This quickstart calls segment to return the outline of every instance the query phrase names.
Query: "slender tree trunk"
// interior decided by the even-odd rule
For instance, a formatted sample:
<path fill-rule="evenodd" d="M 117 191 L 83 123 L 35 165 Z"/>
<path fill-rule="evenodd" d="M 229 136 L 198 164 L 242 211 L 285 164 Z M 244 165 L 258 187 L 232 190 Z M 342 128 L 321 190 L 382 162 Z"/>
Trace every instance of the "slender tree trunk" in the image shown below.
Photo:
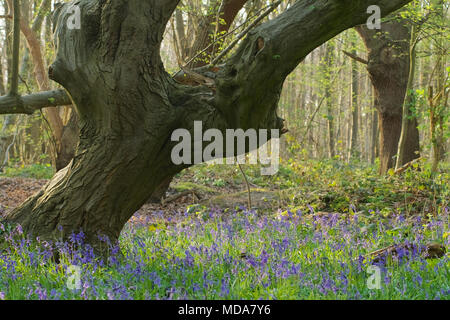
<path fill-rule="evenodd" d="M 374 164 L 377 157 L 377 149 L 379 138 L 378 139 L 379 133 L 378 116 L 378 112 L 376 109 L 372 111 L 372 125 L 371 146 L 371 153 L 370 160 L 371 164 Z"/>
<path fill-rule="evenodd" d="M 3 61 L 2 53 L 0 50 L 0 96 L 2 96 L 6 94 L 6 89 L 4 83 L 3 63 Z"/>
<path fill-rule="evenodd" d="M 436 95 L 434 95 L 434 90 L 433 86 L 428 87 L 429 94 L 428 94 L 430 114 L 430 135 L 432 143 L 432 168 L 435 173 L 437 171 L 439 162 L 445 160 L 444 120 L 448 105 L 449 87 L 446 83 L 446 64 L 445 31 L 441 30 L 441 32 L 437 37 L 437 44 L 433 51 L 436 61 L 435 63 L 437 68 L 436 85 Z M 434 0 L 433 4 L 436 8 L 436 10 L 441 26 L 445 26 L 447 21 L 444 9 L 445 5 L 443 0 Z"/>
<path fill-rule="evenodd" d="M 174 29 L 175 34 L 174 44 L 183 65 L 190 60 L 188 67 L 192 69 L 201 67 L 206 65 L 210 62 L 212 57 L 217 53 L 220 42 L 215 44 L 213 42 L 217 40 L 218 36 L 222 35 L 228 32 L 239 11 L 240 11 L 249 0 L 225 0 L 221 1 L 216 1 L 208 2 L 208 6 L 205 11 L 209 12 L 205 16 L 191 15 L 189 18 L 194 20 L 197 26 L 195 35 L 190 34 L 185 25 L 182 11 L 176 9 Z M 194 57 L 204 50 L 202 54 L 195 58 Z M 192 39 L 190 45 L 188 37 Z M 200 6 L 204 5 L 201 2 Z"/>
<path fill-rule="evenodd" d="M 446 110 L 448 103 L 449 91 L 445 87 L 439 88 L 441 90 L 435 96 L 433 86 L 430 86 L 428 90 L 428 98 L 430 117 L 430 133 L 432 149 L 432 171 L 435 172 L 437 171 L 439 163 L 442 160 L 444 151 L 444 136 L 443 138 L 444 130 L 443 126 L 444 116 L 444 110 Z"/>
<path fill-rule="evenodd" d="M 416 145 L 416 139 L 412 140 L 411 134 L 415 135 L 417 128 L 417 124 L 411 123 L 414 118 L 415 121 L 415 115 L 412 114 L 411 110 L 415 105 L 414 83 L 415 79 L 416 55 L 417 32 L 416 25 L 411 25 L 411 34 L 409 48 L 409 75 L 406 90 L 406 96 L 403 104 L 401 133 L 400 136 L 397 154 L 396 165 L 397 170 L 405 164 L 419 156 L 411 153 L 414 149 L 418 151 L 418 143 Z M 418 142 L 419 136 L 417 132 L 417 142 Z"/>
<path fill-rule="evenodd" d="M 7 72 L 8 76 L 7 79 L 7 83 L 10 84 L 11 83 L 12 65 L 12 27 L 11 20 L 9 19 L 5 19 L 5 44 L 6 58 Z M 3 1 L 4 13 L 8 12 L 9 7 L 7 1 L 5 0 Z"/>
<path fill-rule="evenodd" d="M 359 75 L 357 63 L 355 60 L 352 60 L 352 84 L 351 99 L 352 121 L 351 137 L 350 146 L 350 154 L 349 158 L 359 158 L 359 153 L 358 142 L 359 140 L 358 135 L 359 125 L 358 121 L 359 117 L 359 106 L 358 102 L 359 92 Z M 352 41 L 352 54 L 356 55 L 355 43 Z"/>
<path fill-rule="evenodd" d="M 327 67 L 325 79 L 325 92 L 327 108 L 327 114 L 328 120 L 327 118 L 328 132 L 328 152 L 329 158 L 334 158 L 336 154 L 335 149 L 334 119 L 331 91 L 331 70 L 333 63 L 333 51 L 334 47 L 329 41 L 326 45 L 325 61 Z"/>
<path fill-rule="evenodd" d="M 8 88 L 7 83 L 11 84 L 12 58 L 12 28 L 10 19 L 5 19 L 5 36 L 4 45 L 1 50 L 4 50 L 6 64 L 7 82 L 3 89 L 2 95 L 8 93 Z M 9 159 L 9 157 L 13 150 L 8 150 L 8 146 L 11 144 L 13 136 L 7 134 L 7 131 L 11 125 L 15 122 L 14 116 L 10 115 L 6 115 L 3 123 L 2 128 L 0 135 L 0 148 L 2 149 L 0 153 L 0 171 L 6 163 L 5 164 L 5 160 Z M 2 2 L 4 14 L 8 13 L 8 5 L 5 0 Z M 3 76 L 1 80 L 3 86 Z"/>

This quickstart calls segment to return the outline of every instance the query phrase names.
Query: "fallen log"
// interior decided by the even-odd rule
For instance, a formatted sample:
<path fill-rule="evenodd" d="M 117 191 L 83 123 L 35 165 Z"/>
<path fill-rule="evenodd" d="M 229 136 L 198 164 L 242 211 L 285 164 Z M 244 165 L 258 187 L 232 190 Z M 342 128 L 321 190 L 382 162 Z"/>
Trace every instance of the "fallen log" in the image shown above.
<path fill-rule="evenodd" d="M 421 160 L 423 159 L 421 158 L 417 158 L 407 163 L 401 167 L 395 170 L 394 173 L 395 175 L 400 174 L 407 170 L 410 167 Z"/>
<path fill-rule="evenodd" d="M 431 243 L 420 247 L 418 247 L 412 244 L 401 244 L 393 245 L 371 252 L 364 257 L 372 263 L 376 263 L 385 262 L 392 259 L 398 259 L 399 257 L 411 255 L 414 251 L 419 252 L 420 248 L 420 256 L 425 259 L 432 259 L 439 258 L 443 257 L 446 253 L 446 247 L 438 243 Z"/>

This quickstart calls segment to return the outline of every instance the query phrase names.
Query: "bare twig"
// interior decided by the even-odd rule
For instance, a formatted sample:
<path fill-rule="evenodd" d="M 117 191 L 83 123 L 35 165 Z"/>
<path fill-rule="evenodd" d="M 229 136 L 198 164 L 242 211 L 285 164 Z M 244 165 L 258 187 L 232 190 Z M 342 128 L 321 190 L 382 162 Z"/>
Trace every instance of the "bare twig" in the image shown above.
<path fill-rule="evenodd" d="M 240 163 L 238 162 L 237 161 L 240 170 L 243 175 L 246 182 L 247 189 L 248 193 L 248 209 L 249 211 L 252 207 L 252 204 L 251 191 L 249 182 L 247 177 Z"/>
<path fill-rule="evenodd" d="M 32 93 L 27 83 L 20 75 L 20 73 L 18 76 L 21 82 L 26 86 L 27 92 L 29 94 L 31 94 Z"/>
<path fill-rule="evenodd" d="M 344 50 L 342 50 L 343 53 L 353 59 L 359 62 L 364 64 L 368 64 L 368 60 L 362 58 L 358 56 Z"/>
<path fill-rule="evenodd" d="M 252 30 L 255 26 L 272 12 L 281 4 L 283 0 L 278 0 L 280 1 L 275 2 L 271 5 L 269 7 L 265 12 L 252 23 L 236 37 L 236 39 L 226 48 L 210 63 L 210 67 L 212 67 L 216 65 L 221 59 L 233 49 L 246 34 Z"/>
<path fill-rule="evenodd" d="M 179 62 L 180 68 L 179 72 L 174 73 L 172 77 L 175 78 L 183 69 L 184 68 L 188 66 L 197 58 L 202 54 L 206 52 L 210 47 L 214 45 L 219 41 L 227 37 L 232 34 L 237 30 L 243 27 L 248 21 L 252 19 L 264 9 L 270 6 L 266 6 L 258 11 L 255 15 L 247 19 L 246 20 L 246 21 L 225 34 L 218 37 L 211 43 L 202 50 L 195 55 L 183 65 L 185 66 L 181 68 L 181 64 Z"/>

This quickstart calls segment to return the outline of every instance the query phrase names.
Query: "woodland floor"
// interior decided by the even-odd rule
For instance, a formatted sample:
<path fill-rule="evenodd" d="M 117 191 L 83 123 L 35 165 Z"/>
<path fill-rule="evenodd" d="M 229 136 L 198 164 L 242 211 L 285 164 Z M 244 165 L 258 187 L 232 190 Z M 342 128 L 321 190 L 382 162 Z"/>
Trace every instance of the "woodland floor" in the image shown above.
<path fill-rule="evenodd" d="M 442 209 L 447 210 L 449 201 L 449 190 L 446 181 L 449 176 L 448 170 L 444 169 L 442 173 L 432 178 L 427 170 L 412 168 L 402 175 L 389 174 L 385 176 L 379 176 L 375 167 L 331 161 L 325 162 L 295 162 L 281 167 L 279 173 L 273 177 L 260 176 L 259 168 L 255 166 L 244 166 L 251 190 L 251 205 L 253 209 L 272 214 L 279 210 L 285 210 L 321 213 L 338 213 L 378 211 L 385 216 L 392 214 L 404 214 L 408 216 L 425 216 L 439 214 Z M 247 207 L 249 203 L 247 188 L 243 175 L 237 167 L 222 165 L 213 166 L 204 164 L 185 170 L 174 178 L 162 203 L 147 203 L 135 214 L 139 216 L 166 215 L 185 211 L 188 207 L 198 206 L 233 210 L 237 208 Z M 5 214 L 19 205 L 42 188 L 49 180 L 41 177 L 49 178 L 54 174 L 49 166 L 21 167 L 0 175 L 0 215 Z"/>
<path fill-rule="evenodd" d="M 185 209 L 188 206 L 195 204 L 211 204 L 215 206 L 223 207 L 246 206 L 248 202 L 248 195 L 245 187 L 234 186 L 218 188 L 214 191 L 210 190 L 206 190 L 195 185 L 191 190 L 185 190 L 185 186 L 178 186 L 175 179 L 175 186 L 168 189 L 166 201 L 162 203 L 145 203 L 142 208 L 135 213 L 138 215 L 151 215 L 156 212 L 161 213 L 162 211 L 166 215 Z M 0 177 L 0 215 L 6 214 L 18 206 L 41 189 L 50 180 L 44 179 L 40 179 L 13 177 Z M 255 207 L 267 207 L 267 202 L 264 200 L 273 198 L 276 190 L 258 190 L 252 192 L 252 200 Z"/>
<path fill-rule="evenodd" d="M 40 190 L 42 186 L 44 186 L 47 181 L 42 179 L 22 178 L 0 178 L 0 214 L 5 214 L 19 205 L 23 202 L 28 198 Z"/>
<path fill-rule="evenodd" d="M 168 202 L 159 204 L 147 203 L 136 213 L 139 215 L 150 215 L 153 213 L 162 211 L 166 214 L 185 209 L 189 205 L 201 203 L 207 201 L 213 200 L 218 194 L 231 194 L 230 198 L 225 200 L 227 202 L 221 204 L 227 206 L 233 206 L 233 204 L 246 205 L 248 200 L 246 190 L 241 187 L 237 186 L 218 188 L 214 191 L 197 188 L 194 184 L 193 189 L 187 191 L 185 186 L 180 187 L 176 185 L 178 179 L 174 179 L 175 187 L 171 187 L 167 192 Z M 0 177 L 0 215 L 6 214 L 21 204 L 29 197 L 33 195 L 41 189 L 50 180 L 46 179 L 41 179 L 14 177 Z M 263 196 L 267 193 L 270 197 L 270 192 L 257 192 L 258 195 Z M 262 197 L 254 199 L 257 200 Z"/>

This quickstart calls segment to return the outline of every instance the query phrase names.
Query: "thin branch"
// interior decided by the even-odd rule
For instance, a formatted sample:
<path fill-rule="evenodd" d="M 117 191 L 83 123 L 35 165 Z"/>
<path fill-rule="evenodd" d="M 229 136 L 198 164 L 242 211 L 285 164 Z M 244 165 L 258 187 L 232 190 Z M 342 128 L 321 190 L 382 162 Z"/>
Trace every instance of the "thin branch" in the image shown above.
<path fill-rule="evenodd" d="M 184 67 L 181 67 L 179 71 L 175 73 L 174 72 L 173 78 L 177 77 L 181 71 L 184 71 L 182 69 L 187 67 L 188 66 L 197 58 L 202 54 L 206 52 L 210 47 L 214 45 L 221 40 L 224 39 L 232 34 L 233 34 L 238 30 L 246 25 L 248 21 L 250 21 L 255 17 L 264 9 L 269 7 L 271 5 L 269 5 L 257 11 L 253 16 L 246 19 L 246 21 L 241 24 L 225 34 L 218 37 L 211 43 L 206 47 L 195 55 L 188 61 L 184 63 Z M 179 65 L 181 66 L 180 62 Z"/>
<path fill-rule="evenodd" d="M 343 53 L 353 59 L 359 62 L 367 65 L 369 63 L 368 60 L 362 58 L 358 56 L 344 50 L 342 50 Z"/>
<path fill-rule="evenodd" d="M 31 94 L 32 93 L 26 81 L 22 78 L 20 74 L 18 76 L 21 82 L 26 86 L 27 92 L 29 94 Z"/>
<path fill-rule="evenodd" d="M 400 168 L 395 170 L 394 173 L 396 175 L 403 173 L 407 169 L 413 165 L 423 160 L 423 158 L 421 157 L 418 158 L 413 160 L 407 163 Z"/>
<path fill-rule="evenodd" d="M 244 30 L 240 33 L 232 43 L 226 48 L 210 63 L 210 67 L 212 67 L 216 65 L 221 59 L 233 49 L 246 34 L 252 30 L 255 26 L 272 12 L 281 4 L 283 0 L 278 0 L 280 1 L 275 2 L 259 17 Z"/>
<path fill-rule="evenodd" d="M 216 22 L 215 28 L 213 40 L 213 44 L 212 53 L 213 55 L 215 50 L 215 45 L 217 41 L 217 36 L 219 31 L 219 27 L 221 15 L 222 12 L 224 7 L 224 0 L 221 0 L 221 2 L 216 15 L 216 19 L 215 24 Z"/>
<path fill-rule="evenodd" d="M 241 172 L 244 177 L 246 183 L 248 195 L 248 210 L 251 210 L 252 206 L 251 190 L 249 182 L 247 177 L 240 163 L 238 161 L 238 166 Z"/>

